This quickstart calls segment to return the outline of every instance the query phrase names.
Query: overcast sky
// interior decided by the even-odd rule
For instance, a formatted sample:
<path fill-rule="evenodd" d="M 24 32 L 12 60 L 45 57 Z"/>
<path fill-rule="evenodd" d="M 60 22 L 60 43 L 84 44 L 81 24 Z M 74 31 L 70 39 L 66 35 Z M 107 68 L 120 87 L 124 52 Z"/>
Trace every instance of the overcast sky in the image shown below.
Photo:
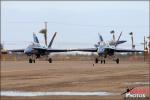
<path fill-rule="evenodd" d="M 149 1 L 70 1 L 72 2 L 66 1 L 21 1 L 23 2 L 15 1 L 1 1 L 1 40 L 4 44 L 5 48 L 9 49 L 18 48 L 25 48 L 29 43 L 33 41 L 32 36 L 32 32 L 38 33 L 40 29 L 44 28 L 44 22 L 47 21 L 48 23 L 48 40 L 49 42 L 54 32 L 58 32 L 55 40 L 53 46 L 55 48 L 76 48 L 93 47 L 97 43 L 98 39 L 98 32 L 102 34 L 105 41 L 113 39 L 110 33 L 111 30 L 115 30 L 116 38 L 117 38 L 120 32 L 124 32 L 121 38 L 122 39 L 129 41 L 121 46 L 131 48 L 131 40 L 129 35 L 130 31 L 134 33 L 135 41 L 137 48 L 143 48 L 140 44 L 143 40 L 143 36 L 148 36 L 149 32 Z M 42 34 L 37 34 L 38 37 L 42 44 L 44 43 Z"/>

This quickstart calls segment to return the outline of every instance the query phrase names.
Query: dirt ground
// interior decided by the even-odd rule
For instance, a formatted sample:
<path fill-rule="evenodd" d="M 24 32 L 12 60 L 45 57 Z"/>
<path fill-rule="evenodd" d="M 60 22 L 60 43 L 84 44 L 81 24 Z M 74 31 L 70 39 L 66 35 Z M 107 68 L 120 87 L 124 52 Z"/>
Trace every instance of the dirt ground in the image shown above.
<path fill-rule="evenodd" d="M 140 82 L 149 82 L 149 65 L 148 63 L 140 62 L 120 62 L 120 64 L 116 64 L 115 62 L 111 62 L 104 64 L 94 64 L 94 66 L 92 61 L 55 61 L 51 64 L 45 61 L 38 61 L 35 63 L 30 64 L 26 61 L 5 61 L 1 62 L 1 91 L 45 91 L 82 91 L 92 91 L 102 91 L 114 93 L 118 94 L 119 95 L 107 96 L 51 96 L 29 97 L 8 97 L 2 96 L 1 99 L 4 100 L 123 100 L 124 96 L 119 94 L 125 92 L 127 87 L 131 88 L 134 87 L 136 88 L 141 87 L 145 87 L 149 88 L 149 84 L 140 84 Z M 134 84 L 135 82 L 139 82 L 139 84 Z"/>

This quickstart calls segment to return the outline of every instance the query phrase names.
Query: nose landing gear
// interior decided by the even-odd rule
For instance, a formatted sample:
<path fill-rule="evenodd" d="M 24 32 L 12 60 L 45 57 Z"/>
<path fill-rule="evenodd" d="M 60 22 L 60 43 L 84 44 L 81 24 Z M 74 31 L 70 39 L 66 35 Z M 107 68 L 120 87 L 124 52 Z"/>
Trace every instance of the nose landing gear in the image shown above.
<path fill-rule="evenodd" d="M 29 59 L 29 63 L 35 63 L 35 58 L 33 54 Z"/>
<path fill-rule="evenodd" d="M 33 59 L 29 58 L 29 63 L 35 63 L 35 59 Z"/>
<path fill-rule="evenodd" d="M 100 61 L 102 65 L 103 62 L 105 65 L 105 59 L 101 59 Z M 97 58 L 95 58 L 95 63 L 98 63 L 99 59 Z"/>
<path fill-rule="evenodd" d="M 105 65 L 105 60 L 101 60 L 101 64 L 104 63 Z"/>

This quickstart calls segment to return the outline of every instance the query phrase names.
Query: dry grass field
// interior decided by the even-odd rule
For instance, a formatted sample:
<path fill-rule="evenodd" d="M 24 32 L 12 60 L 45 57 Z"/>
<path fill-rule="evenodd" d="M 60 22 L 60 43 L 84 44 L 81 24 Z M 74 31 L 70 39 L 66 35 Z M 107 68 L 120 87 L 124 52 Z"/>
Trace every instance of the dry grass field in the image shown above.
<path fill-rule="evenodd" d="M 107 62 L 107 64 L 94 64 L 94 67 L 92 61 L 55 61 L 51 64 L 45 61 L 38 61 L 35 63 L 29 64 L 28 61 L 2 61 L 1 64 L 1 91 L 42 91 L 44 92 L 49 91 L 53 92 L 54 91 L 72 91 L 87 92 L 91 91 L 95 92 L 98 91 L 114 93 L 117 95 L 103 96 L 46 96 L 24 97 L 13 97 L 1 96 L 1 100 L 123 100 L 124 95 L 119 95 L 124 92 L 125 92 L 126 88 L 129 87 L 141 88 L 145 87 L 148 88 L 150 84 L 141 84 L 144 83 L 148 83 L 149 81 L 149 65 L 148 63 L 140 62 L 129 62 L 125 61 L 120 62 L 120 64 L 116 64 L 115 62 Z"/>

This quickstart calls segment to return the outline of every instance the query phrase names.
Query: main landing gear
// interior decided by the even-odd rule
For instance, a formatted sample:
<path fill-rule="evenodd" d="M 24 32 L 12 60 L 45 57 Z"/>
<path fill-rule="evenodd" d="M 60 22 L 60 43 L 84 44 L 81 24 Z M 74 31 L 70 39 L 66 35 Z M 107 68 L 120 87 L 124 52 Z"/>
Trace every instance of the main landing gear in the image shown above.
<path fill-rule="evenodd" d="M 101 64 L 105 64 L 106 62 L 105 58 L 101 58 L 100 60 L 97 58 L 95 58 L 95 62 L 96 64 L 100 61 Z M 113 61 L 115 61 L 118 65 L 119 63 L 119 58 L 115 58 L 114 56 Z"/>
<path fill-rule="evenodd" d="M 35 59 L 29 58 L 29 63 L 35 63 Z M 48 61 L 50 63 L 52 63 L 52 58 L 49 58 Z"/>
<path fill-rule="evenodd" d="M 118 65 L 119 64 L 119 60 L 120 62 L 119 58 L 115 57 L 117 56 L 112 56 L 114 62 L 115 61 Z"/>
<path fill-rule="evenodd" d="M 51 63 L 52 63 L 52 58 L 48 58 L 48 62 Z"/>
<path fill-rule="evenodd" d="M 95 63 L 98 63 L 98 58 L 95 58 Z"/>
<path fill-rule="evenodd" d="M 40 58 L 35 56 L 37 55 L 30 55 L 29 58 L 29 63 L 35 63 L 35 59 Z M 47 56 L 46 58 L 46 62 L 47 61 L 50 63 L 52 63 L 52 58 Z"/>
<path fill-rule="evenodd" d="M 29 63 L 35 63 L 35 59 L 29 58 Z M 48 62 L 51 63 L 52 63 L 52 58 L 48 58 Z"/>
<path fill-rule="evenodd" d="M 119 64 L 119 58 L 117 58 L 116 61 L 117 64 Z"/>

